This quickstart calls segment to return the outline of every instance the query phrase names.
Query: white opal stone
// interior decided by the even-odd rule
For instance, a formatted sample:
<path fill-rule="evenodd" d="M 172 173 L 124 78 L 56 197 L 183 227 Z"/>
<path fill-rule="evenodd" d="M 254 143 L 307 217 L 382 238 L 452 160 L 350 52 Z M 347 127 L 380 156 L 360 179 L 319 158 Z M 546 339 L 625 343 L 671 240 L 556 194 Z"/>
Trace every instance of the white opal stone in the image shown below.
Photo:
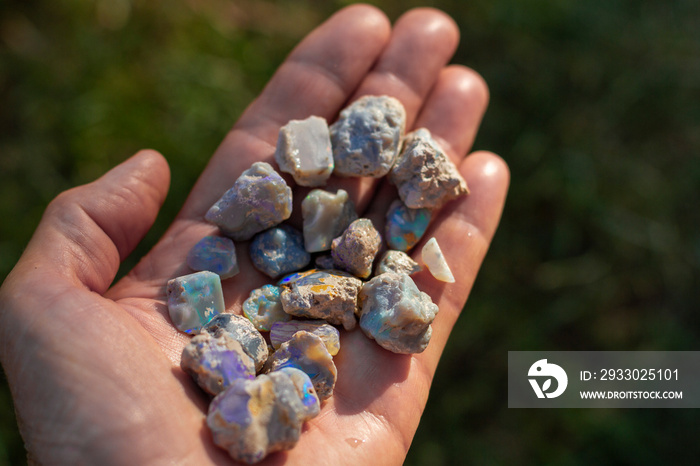
<path fill-rule="evenodd" d="M 312 187 L 325 185 L 326 181 L 333 171 L 334 165 L 329 129 L 325 119 L 317 116 L 312 116 L 304 120 L 292 120 L 280 129 L 275 155 L 275 159 L 281 171 L 290 173 L 298 185 Z"/>
<path fill-rule="evenodd" d="M 318 252 L 331 249 L 332 240 L 340 235 L 357 217 L 354 204 L 345 190 L 339 189 L 335 194 L 319 189 L 313 189 L 304 199 L 301 204 L 303 223 L 304 246 L 307 252 Z"/>
<path fill-rule="evenodd" d="M 423 261 L 433 276 L 438 280 L 450 283 L 454 283 L 455 279 L 435 238 L 433 237 L 425 244 L 421 252 Z"/>

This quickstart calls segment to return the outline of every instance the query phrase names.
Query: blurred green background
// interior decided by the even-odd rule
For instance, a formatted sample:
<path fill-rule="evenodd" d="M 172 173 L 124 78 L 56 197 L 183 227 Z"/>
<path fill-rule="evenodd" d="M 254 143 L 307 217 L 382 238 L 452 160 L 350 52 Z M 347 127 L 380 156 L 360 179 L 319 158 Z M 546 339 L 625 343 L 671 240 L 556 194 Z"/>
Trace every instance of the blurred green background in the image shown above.
<path fill-rule="evenodd" d="M 432 5 L 452 14 L 462 30 L 462 43 L 453 61 L 476 68 L 490 84 L 491 104 L 474 148 L 499 152 L 512 167 L 512 185 L 499 231 L 438 370 L 431 397 L 406 463 L 412 465 L 493 464 L 698 464 L 696 410 L 508 410 L 506 399 L 506 363 L 508 350 L 699 350 L 700 170 L 700 3 L 696 0 L 649 1 L 489 0 L 375 1 L 393 20 L 411 6 Z M 169 159 L 173 174 L 171 190 L 158 222 L 135 255 L 141 255 L 161 235 L 218 142 L 295 44 L 316 25 L 349 1 L 255 1 L 5 0 L 0 5 L 0 278 L 4 278 L 20 255 L 49 200 L 62 190 L 92 180 L 142 147 L 156 148 Z M 0 464 L 21 464 L 25 461 L 4 379 L 0 388 Z"/>

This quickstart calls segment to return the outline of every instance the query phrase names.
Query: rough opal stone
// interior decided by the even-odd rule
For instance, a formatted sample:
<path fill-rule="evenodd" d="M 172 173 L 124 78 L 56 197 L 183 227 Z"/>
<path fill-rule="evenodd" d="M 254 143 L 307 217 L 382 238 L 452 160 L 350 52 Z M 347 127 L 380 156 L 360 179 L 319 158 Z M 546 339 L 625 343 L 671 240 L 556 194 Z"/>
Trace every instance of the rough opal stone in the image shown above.
<path fill-rule="evenodd" d="M 439 280 L 450 283 L 454 283 L 455 279 L 435 238 L 433 236 L 423 247 L 421 253 L 423 262 L 434 277 Z"/>
<path fill-rule="evenodd" d="M 212 433 L 215 444 L 228 451 L 231 458 L 251 464 L 259 462 L 268 454 L 277 451 L 291 449 L 298 442 L 304 422 L 318 415 L 320 411 L 320 403 L 309 377 L 304 372 L 294 368 L 287 368 L 268 374 L 259 375 L 255 380 L 238 379 L 211 401 L 207 417 L 207 423 Z"/>
<path fill-rule="evenodd" d="M 251 292 L 249 298 L 243 303 L 242 308 L 244 314 L 253 324 L 258 331 L 270 331 L 274 323 L 287 321 L 291 320 L 291 316 L 284 312 L 280 299 L 281 288 L 273 285 L 264 285 L 264 286 Z"/>
<path fill-rule="evenodd" d="M 254 266 L 269 277 L 274 278 L 301 269 L 310 263 L 311 256 L 304 248 L 304 242 L 301 232 L 288 225 L 281 225 L 257 234 L 251 242 L 249 248 L 251 260 Z"/>
<path fill-rule="evenodd" d="M 254 234 L 276 225 L 290 217 L 292 209 L 292 191 L 281 176 L 266 162 L 256 162 L 237 179 L 234 184 L 209 210 L 205 216 L 206 220 L 218 226 L 223 233 L 234 240 L 249 240 Z"/>
<path fill-rule="evenodd" d="M 298 185 L 314 187 L 324 185 L 332 173 L 334 165 L 329 129 L 325 119 L 317 116 L 312 116 L 304 120 L 292 120 L 280 129 L 275 155 L 275 159 L 281 171 L 291 174 Z"/>
<path fill-rule="evenodd" d="M 421 271 L 422 267 L 407 254 L 404 251 L 388 250 L 383 255 L 377 267 L 377 275 L 389 272 L 410 275 Z"/>
<path fill-rule="evenodd" d="M 345 270 L 361 278 L 366 278 L 370 276 L 372 271 L 372 264 L 378 252 L 381 245 L 381 237 L 370 220 L 365 218 L 361 218 L 351 223 L 342 235 L 332 241 L 331 254 L 335 263 L 338 268 Z"/>
<path fill-rule="evenodd" d="M 211 395 L 215 395 L 221 392 L 235 380 L 240 378 L 255 379 L 255 366 L 253 361 L 244 351 L 239 342 L 224 333 L 217 338 L 210 334 L 204 333 L 193 337 L 183 350 L 181 361 L 181 366 L 184 371 L 191 375 L 201 388 Z"/>
<path fill-rule="evenodd" d="M 404 107 L 397 99 L 387 96 L 364 96 L 353 103 L 341 112 L 338 121 L 331 126 L 331 136 L 335 166 L 334 173 L 341 176 L 359 176 L 382 177 L 388 173 L 395 161 L 405 129 L 406 115 Z"/>
<path fill-rule="evenodd" d="M 195 271 L 210 271 L 215 273 L 223 279 L 229 278 L 239 273 L 239 267 L 237 261 L 234 242 L 229 238 L 214 236 L 206 236 L 199 241 L 188 253 L 186 261 L 188 266 Z"/>
<path fill-rule="evenodd" d="M 357 216 L 353 202 L 349 198 L 348 193 L 340 188 L 335 195 L 327 191 L 316 189 L 310 192 L 303 200 L 301 205 L 303 221 L 303 231 L 305 248 L 309 252 L 316 252 L 329 250 L 333 239 L 340 235 Z"/>
<path fill-rule="evenodd" d="M 421 238 L 425 232 L 429 224 L 431 217 L 431 211 L 428 209 L 414 209 L 408 208 L 401 200 L 395 200 L 390 206 L 386 216 L 385 236 L 387 244 L 391 249 L 402 251 L 409 251 Z"/>
<path fill-rule="evenodd" d="M 268 347 L 264 338 L 261 334 L 247 318 L 238 315 L 227 313 L 222 313 L 213 318 L 202 330 L 216 337 L 226 334 L 240 343 L 243 349 L 253 360 L 257 371 L 261 369 L 268 357 Z"/>
<path fill-rule="evenodd" d="M 360 326 L 363 332 L 384 348 L 395 353 L 407 354 L 423 352 L 428 345 L 432 332 L 431 324 L 438 312 L 438 308 L 427 294 L 419 290 L 411 278 L 404 274 L 387 273 L 377 276 L 365 284 L 360 294 Z"/>
<path fill-rule="evenodd" d="M 396 162 L 389 175 L 390 181 L 396 185 L 400 197 L 407 207 L 415 209 L 424 208 L 434 209 L 440 207 L 446 202 L 469 192 L 466 182 L 459 173 L 455 165 L 443 151 L 432 137 L 428 129 L 422 128 L 406 135 L 403 152 L 397 157 Z"/>
<path fill-rule="evenodd" d="M 335 356 L 340 350 L 339 332 L 335 327 L 322 320 L 308 320 L 304 321 L 298 320 L 292 320 L 285 322 L 276 322 L 271 326 L 270 335 L 270 340 L 274 349 L 278 349 L 281 344 L 291 339 L 294 334 L 302 330 L 313 334 L 321 338 L 331 356 Z"/>
<path fill-rule="evenodd" d="M 321 401 L 327 399 L 332 395 L 337 377 L 337 370 L 332 357 L 321 338 L 309 332 L 301 330 L 295 333 L 291 339 L 281 344 L 278 350 L 271 357 L 269 370 L 273 372 L 280 369 L 290 367 L 299 369 L 306 373 L 310 378 L 318 396 Z"/>
<path fill-rule="evenodd" d="M 318 270 L 314 269 L 296 277 L 285 285 L 281 295 L 282 304 L 285 312 L 293 316 L 318 319 L 322 319 L 333 325 L 342 325 L 347 330 L 354 328 L 356 324 L 355 313 L 357 309 L 357 298 L 363 281 L 342 272 L 333 270 Z"/>
<path fill-rule="evenodd" d="M 171 279 L 167 284 L 168 309 L 171 320 L 177 329 L 186 333 L 193 334 L 199 333 L 204 325 L 225 309 L 220 277 L 216 274 L 207 270 Z"/>

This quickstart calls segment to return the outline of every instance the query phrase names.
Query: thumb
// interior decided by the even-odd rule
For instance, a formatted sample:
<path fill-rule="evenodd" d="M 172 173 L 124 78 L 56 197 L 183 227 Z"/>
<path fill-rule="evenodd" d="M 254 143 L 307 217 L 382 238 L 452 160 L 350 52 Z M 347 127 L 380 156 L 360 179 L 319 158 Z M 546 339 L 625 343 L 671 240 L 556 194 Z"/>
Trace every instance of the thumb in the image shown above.
<path fill-rule="evenodd" d="M 152 225 L 165 198 L 169 186 L 170 174 L 166 159 L 156 151 L 144 150 L 112 169 L 96 181 L 63 192 L 50 203 L 21 261 L 35 269 L 42 269 L 52 275 L 57 273 L 65 278 L 100 294 L 105 292 L 115 277 L 120 263 L 134 248 Z"/>

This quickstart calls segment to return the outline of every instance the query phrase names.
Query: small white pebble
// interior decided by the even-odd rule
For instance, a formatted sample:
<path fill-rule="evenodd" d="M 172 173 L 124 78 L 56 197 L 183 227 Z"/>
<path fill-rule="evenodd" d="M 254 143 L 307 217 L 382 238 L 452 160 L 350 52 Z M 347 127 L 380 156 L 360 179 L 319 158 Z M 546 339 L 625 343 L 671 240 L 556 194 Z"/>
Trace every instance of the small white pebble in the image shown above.
<path fill-rule="evenodd" d="M 434 277 L 438 280 L 450 283 L 454 283 L 455 279 L 435 238 L 433 237 L 425 244 L 421 252 L 423 262 Z"/>

